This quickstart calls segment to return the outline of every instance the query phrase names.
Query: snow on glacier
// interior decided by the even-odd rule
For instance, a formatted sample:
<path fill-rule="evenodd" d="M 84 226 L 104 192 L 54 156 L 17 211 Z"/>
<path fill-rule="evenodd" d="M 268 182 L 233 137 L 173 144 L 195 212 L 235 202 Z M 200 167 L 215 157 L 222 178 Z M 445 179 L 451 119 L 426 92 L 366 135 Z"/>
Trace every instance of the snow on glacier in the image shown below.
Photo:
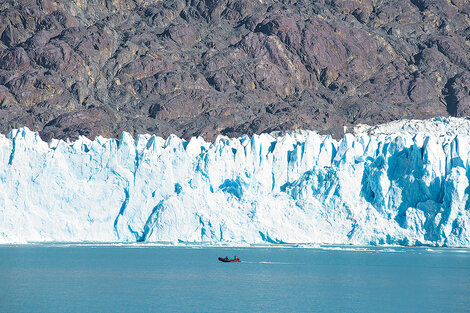
<path fill-rule="evenodd" d="M 171 134 L 166 140 L 155 136 L 141 135 L 134 139 L 124 131 L 120 140 L 98 137 L 92 141 L 84 137 L 72 142 L 52 140 L 48 143 L 42 141 L 37 133 L 22 128 L 0 136 L 0 242 L 129 242 L 142 241 L 254 243 L 304 243 L 383 244 L 470 246 L 469 154 L 470 150 L 470 119 L 437 118 L 425 121 L 400 121 L 378 126 L 358 125 L 353 134 L 348 134 L 340 141 L 308 131 L 243 136 L 237 139 L 220 136 L 212 144 L 199 137 L 186 141 Z"/>

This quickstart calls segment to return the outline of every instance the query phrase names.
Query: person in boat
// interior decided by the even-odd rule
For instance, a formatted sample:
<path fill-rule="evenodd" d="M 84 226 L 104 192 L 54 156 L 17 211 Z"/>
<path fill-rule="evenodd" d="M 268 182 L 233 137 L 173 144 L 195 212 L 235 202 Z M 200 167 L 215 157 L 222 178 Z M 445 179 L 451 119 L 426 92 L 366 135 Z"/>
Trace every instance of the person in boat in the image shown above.
<path fill-rule="evenodd" d="M 227 257 L 226 255 L 225 260 L 229 260 L 228 255 Z"/>
<path fill-rule="evenodd" d="M 234 256 L 234 260 L 238 261 L 236 260 L 238 260 L 237 256 Z"/>

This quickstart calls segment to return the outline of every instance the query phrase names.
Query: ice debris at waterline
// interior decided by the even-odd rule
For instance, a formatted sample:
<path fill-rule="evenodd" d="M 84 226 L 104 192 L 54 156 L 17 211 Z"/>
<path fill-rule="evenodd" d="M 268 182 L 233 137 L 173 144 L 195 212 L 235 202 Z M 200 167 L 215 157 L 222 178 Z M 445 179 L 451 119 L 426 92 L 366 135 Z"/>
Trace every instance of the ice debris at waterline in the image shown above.
<path fill-rule="evenodd" d="M 120 140 L 97 137 L 93 142 L 84 137 L 70 143 L 59 140 L 43 143 L 38 134 L 25 128 L 12 131 L 6 136 L 0 135 L 0 243 L 57 241 L 66 242 L 96 241 L 115 242 L 152 241 L 172 241 L 199 242 L 384 244 L 470 246 L 469 154 L 470 150 L 470 119 L 437 118 L 425 121 L 402 121 L 374 127 L 358 126 L 355 135 L 348 134 L 339 142 L 311 131 L 298 131 L 281 135 L 265 134 L 233 139 L 221 136 L 212 144 L 196 137 L 187 142 L 172 135 L 165 140 L 156 136 L 142 135 L 135 140 L 125 132 Z"/>

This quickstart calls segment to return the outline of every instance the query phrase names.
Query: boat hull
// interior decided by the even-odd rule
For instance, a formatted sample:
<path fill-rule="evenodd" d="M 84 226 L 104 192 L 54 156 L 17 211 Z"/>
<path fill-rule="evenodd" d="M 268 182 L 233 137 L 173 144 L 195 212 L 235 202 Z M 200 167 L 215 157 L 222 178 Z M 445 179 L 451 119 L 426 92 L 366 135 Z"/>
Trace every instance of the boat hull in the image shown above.
<path fill-rule="evenodd" d="M 222 262 L 230 262 L 234 263 L 241 262 L 241 260 L 237 259 L 233 259 L 223 258 L 219 257 L 218 260 Z"/>

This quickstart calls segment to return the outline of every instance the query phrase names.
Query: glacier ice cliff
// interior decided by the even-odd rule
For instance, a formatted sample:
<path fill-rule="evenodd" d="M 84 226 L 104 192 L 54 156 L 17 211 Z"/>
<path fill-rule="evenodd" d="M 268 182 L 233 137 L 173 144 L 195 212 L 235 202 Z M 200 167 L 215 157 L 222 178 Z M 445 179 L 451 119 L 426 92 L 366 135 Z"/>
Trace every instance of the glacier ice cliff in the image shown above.
<path fill-rule="evenodd" d="M 219 136 L 212 144 L 196 137 L 187 142 L 173 135 L 165 139 L 144 134 L 134 139 L 124 132 L 120 140 L 98 137 L 93 141 L 83 137 L 73 142 L 58 140 L 43 142 L 37 133 L 22 128 L 0 136 L 0 243 L 27 242 L 112 242 L 165 241 L 247 243 L 303 243 L 382 244 L 470 246 L 470 188 L 469 183 L 470 119 L 438 118 L 425 121 L 400 121 L 373 127 L 362 125 L 339 141 L 310 131 L 245 136 L 235 139 Z"/>

